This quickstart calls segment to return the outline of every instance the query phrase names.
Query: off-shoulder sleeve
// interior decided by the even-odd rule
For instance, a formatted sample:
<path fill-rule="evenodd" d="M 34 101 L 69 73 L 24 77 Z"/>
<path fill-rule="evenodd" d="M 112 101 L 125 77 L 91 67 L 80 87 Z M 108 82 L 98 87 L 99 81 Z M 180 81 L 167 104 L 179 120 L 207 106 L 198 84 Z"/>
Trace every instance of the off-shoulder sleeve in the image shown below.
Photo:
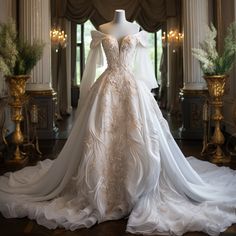
<path fill-rule="evenodd" d="M 83 73 L 82 80 L 80 86 L 80 94 L 79 103 L 78 107 L 82 108 L 80 107 L 83 105 L 87 95 L 96 78 L 95 77 L 97 68 L 103 66 L 104 62 L 103 54 L 102 49 L 101 43 L 104 36 L 101 32 L 95 31 L 91 31 L 91 34 L 92 40 L 90 44 L 90 50 L 86 61 L 85 68 Z"/>
<path fill-rule="evenodd" d="M 140 31 L 136 36 L 137 44 L 136 49 L 136 53 L 134 67 L 134 74 L 136 79 L 144 82 L 146 86 L 150 89 L 158 87 L 158 86 L 154 71 L 154 68 L 150 59 L 148 55 L 147 46 L 147 32 L 143 31 Z"/>

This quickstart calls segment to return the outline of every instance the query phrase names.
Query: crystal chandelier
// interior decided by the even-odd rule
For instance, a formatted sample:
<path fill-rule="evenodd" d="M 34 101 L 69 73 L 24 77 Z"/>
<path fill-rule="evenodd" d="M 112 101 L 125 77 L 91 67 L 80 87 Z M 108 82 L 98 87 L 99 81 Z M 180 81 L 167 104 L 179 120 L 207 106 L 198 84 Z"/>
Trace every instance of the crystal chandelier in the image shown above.
<path fill-rule="evenodd" d="M 63 30 L 55 28 L 53 28 L 50 32 L 51 43 L 53 48 L 58 52 L 59 48 L 65 48 L 67 44 L 67 35 Z"/>

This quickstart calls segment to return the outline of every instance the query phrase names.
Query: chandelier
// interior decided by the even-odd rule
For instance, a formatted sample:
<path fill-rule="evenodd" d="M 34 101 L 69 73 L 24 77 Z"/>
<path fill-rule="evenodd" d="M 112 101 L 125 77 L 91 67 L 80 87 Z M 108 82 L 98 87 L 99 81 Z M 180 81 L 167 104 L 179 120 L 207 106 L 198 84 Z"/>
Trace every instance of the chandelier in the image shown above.
<path fill-rule="evenodd" d="M 179 30 L 170 30 L 168 33 L 164 32 L 163 31 L 162 38 L 162 45 L 165 46 L 168 44 L 175 45 L 173 46 L 177 45 L 182 44 L 184 36 L 184 34 L 179 32 L 177 31 Z"/>
<path fill-rule="evenodd" d="M 52 28 L 54 29 L 50 30 L 50 35 L 52 47 L 56 50 L 57 53 L 59 49 L 60 48 L 65 48 L 67 44 L 67 35 L 63 30 L 56 28 Z"/>

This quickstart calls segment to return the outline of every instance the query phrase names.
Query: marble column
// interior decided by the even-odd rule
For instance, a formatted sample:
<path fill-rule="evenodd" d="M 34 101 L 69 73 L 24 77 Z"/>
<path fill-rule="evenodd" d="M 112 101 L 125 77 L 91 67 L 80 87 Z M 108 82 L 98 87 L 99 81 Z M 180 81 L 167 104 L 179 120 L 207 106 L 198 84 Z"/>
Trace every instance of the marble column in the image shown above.
<path fill-rule="evenodd" d="M 184 37 L 183 47 L 184 59 L 184 89 L 189 90 L 199 90 L 206 89 L 206 84 L 202 77 L 202 73 L 199 64 L 198 60 L 192 56 L 192 48 L 199 48 L 199 42 L 201 42 L 205 39 L 206 33 L 205 35 L 206 30 L 205 29 L 208 24 L 209 26 L 208 9 L 208 1 L 204 0 L 183 0 L 183 15 Z"/>
<path fill-rule="evenodd" d="M 27 84 L 27 90 L 39 91 L 46 90 L 52 90 L 51 83 L 51 63 L 50 65 L 51 57 L 50 30 L 51 25 L 50 16 L 50 0 L 19 0 L 20 6 L 20 10 L 19 17 L 20 15 L 19 33 L 21 38 L 25 41 L 33 42 L 33 40 L 37 39 L 42 40 L 45 44 L 44 52 L 42 58 L 33 69 L 31 74 L 32 74 L 31 80 Z"/>
<path fill-rule="evenodd" d="M 15 18 L 15 1 L 13 0 L 0 0 L 0 7 L 1 5 L 0 12 L 0 22 L 6 22 L 10 17 Z"/>
<path fill-rule="evenodd" d="M 31 78 L 27 85 L 26 90 L 30 95 L 31 99 L 31 103 L 35 103 L 38 107 L 40 116 L 39 117 L 38 132 L 39 138 L 46 139 L 53 138 L 56 130 L 54 121 L 55 117 L 55 110 L 56 94 L 53 90 L 51 84 L 51 53 L 50 30 L 51 25 L 50 6 L 50 0 L 20 0 L 19 3 L 19 36 L 23 41 L 27 41 L 32 43 L 34 39 L 41 40 L 45 43 L 44 51 L 42 58 L 33 69 L 31 74 Z"/>
<path fill-rule="evenodd" d="M 200 139 L 203 137 L 202 106 L 206 98 L 207 90 L 206 84 L 202 77 L 202 74 L 199 63 L 192 55 L 192 48 L 199 48 L 199 42 L 203 41 L 205 37 L 205 32 L 206 27 L 209 23 L 208 5 L 208 1 L 204 0 L 183 0 L 183 25 L 184 31 L 183 54 L 183 69 L 184 85 L 181 90 L 180 95 L 182 103 L 183 123 L 181 130 L 181 137 L 189 139 Z"/>

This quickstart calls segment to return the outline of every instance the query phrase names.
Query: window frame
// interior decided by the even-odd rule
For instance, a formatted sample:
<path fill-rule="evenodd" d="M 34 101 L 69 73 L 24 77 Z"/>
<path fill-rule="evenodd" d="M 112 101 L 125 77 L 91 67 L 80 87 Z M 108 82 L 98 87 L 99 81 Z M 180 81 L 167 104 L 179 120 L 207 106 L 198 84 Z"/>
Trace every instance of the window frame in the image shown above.
<path fill-rule="evenodd" d="M 77 39 L 77 33 L 79 32 L 76 32 L 76 56 L 77 54 L 77 48 L 81 49 L 80 50 L 80 79 L 79 77 L 81 83 L 83 73 L 84 71 L 85 64 L 85 60 L 84 55 L 85 55 L 84 50 L 84 23 L 81 24 L 77 24 L 76 31 L 78 26 L 79 25 L 80 25 L 80 39 L 81 39 L 79 43 Z M 78 79 L 77 77 L 76 79 L 76 85 L 78 80 Z M 76 72 L 77 70 L 77 62 L 76 64 Z M 76 75 L 77 76 L 77 72 Z M 77 59 L 77 56 L 76 57 Z"/>

